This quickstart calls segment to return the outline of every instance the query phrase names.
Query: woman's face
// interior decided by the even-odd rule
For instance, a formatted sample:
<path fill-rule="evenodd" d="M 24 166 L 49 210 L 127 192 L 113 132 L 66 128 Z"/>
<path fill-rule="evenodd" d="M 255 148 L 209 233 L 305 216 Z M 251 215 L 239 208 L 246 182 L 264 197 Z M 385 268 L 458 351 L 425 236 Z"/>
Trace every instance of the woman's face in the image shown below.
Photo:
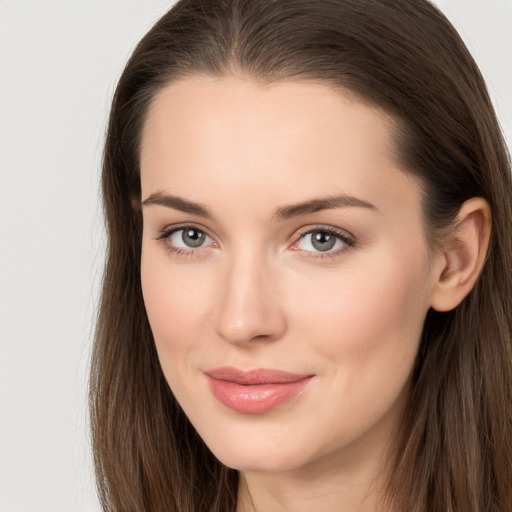
<path fill-rule="evenodd" d="M 194 77 L 170 85 L 157 96 L 148 115 L 142 139 L 141 170 L 144 227 L 142 253 L 142 286 L 147 310 L 163 372 L 178 402 L 210 449 L 226 465 L 246 471 L 283 471 L 313 467 L 381 457 L 401 412 L 435 278 L 422 225 L 419 182 L 399 169 L 393 157 L 390 131 L 392 123 L 383 112 L 363 104 L 326 85 L 290 82 L 264 87 L 246 79 Z"/>

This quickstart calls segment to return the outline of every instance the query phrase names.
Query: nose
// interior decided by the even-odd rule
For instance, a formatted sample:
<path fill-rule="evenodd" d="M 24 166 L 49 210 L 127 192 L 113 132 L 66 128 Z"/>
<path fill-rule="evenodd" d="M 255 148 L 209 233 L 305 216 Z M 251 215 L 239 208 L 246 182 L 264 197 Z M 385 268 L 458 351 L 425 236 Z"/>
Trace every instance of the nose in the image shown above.
<path fill-rule="evenodd" d="M 243 345 L 258 341 L 274 341 L 282 337 L 286 329 L 286 320 L 277 278 L 278 269 L 272 267 L 264 258 L 251 254 L 246 254 L 231 258 L 226 267 L 221 285 L 222 289 L 217 318 L 217 332 L 220 337 L 232 344 Z"/>

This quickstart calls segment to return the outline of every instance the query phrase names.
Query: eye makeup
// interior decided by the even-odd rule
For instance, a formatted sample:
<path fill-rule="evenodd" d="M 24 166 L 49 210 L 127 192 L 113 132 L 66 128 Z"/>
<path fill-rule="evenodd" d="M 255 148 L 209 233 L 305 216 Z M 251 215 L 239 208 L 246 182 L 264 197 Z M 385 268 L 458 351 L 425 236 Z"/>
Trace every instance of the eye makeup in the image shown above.
<path fill-rule="evenodd" d="M 346 232 L 332 226 L 320 225 L 311 225 L 303 228 L 293 236 L 293 243 L 287 247 L 293 251 L 299 252 L 306 258 L 318 259 L 335 258 L 353 248 L 356 244 L 355 238 Z M 200 257 L 205 255 L 204 251 L 213 248 L 218 248 L 219 244 L 208 233 L 204 228 L 194 224 L 180 224 L 166 227 L 155 240 L 160 241 L 167 251 L 177 256 L 192 257 Z"/>

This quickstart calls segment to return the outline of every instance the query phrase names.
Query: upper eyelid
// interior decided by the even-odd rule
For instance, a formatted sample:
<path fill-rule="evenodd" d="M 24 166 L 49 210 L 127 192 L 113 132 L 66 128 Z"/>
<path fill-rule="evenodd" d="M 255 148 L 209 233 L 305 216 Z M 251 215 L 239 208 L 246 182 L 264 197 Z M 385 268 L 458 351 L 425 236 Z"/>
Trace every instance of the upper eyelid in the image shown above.
<path fill-rule="evenodd" d="M 188 222 L 190 223 L 184 223 L 174 224 L 168 225 L 159 231 L 159 234 L 156 240 L 164 238 L 177 231 L 179 231 L 190 227 L 191 228 L 196 229 L 206 234 L 210 238 L 215 241 L 216 241 L 215 237 L 211 234 L 210 230 L 199 224 Z"/>
<path fill-rule="evenodd" d="M 311 224 L 294 231 L 291 236 L 292 238 L 291 245 L 293 245 L 303 236 L 316 231 L 324 231 L 344 239 L 343 238 L 350 240 L 354 244 L 356 240 L 355 236 L 348 231 L 347 230 L 330 225 L 318 224 Z M 189 227 L 202 231 L 218 245 L 222 245 L 217 240 L 210 230 L 200 224 L 192 222 L 185 223 L 173 224 L 167 226 L 160 230 L 159 234 L 156 240 L 161 240 L 166 238 L 177 231 L 179 231 Z"/>
<path fill-rule="evenodd" d="M 333 234 L 342 238 L 346 238 L 352 241 L 355 241 L 355 236 L 347 230 L 328 225 L 311 225 L 300 229 L 295 232 L 298 237 L 317 231 L 324 231 L 328 233 Z"/>

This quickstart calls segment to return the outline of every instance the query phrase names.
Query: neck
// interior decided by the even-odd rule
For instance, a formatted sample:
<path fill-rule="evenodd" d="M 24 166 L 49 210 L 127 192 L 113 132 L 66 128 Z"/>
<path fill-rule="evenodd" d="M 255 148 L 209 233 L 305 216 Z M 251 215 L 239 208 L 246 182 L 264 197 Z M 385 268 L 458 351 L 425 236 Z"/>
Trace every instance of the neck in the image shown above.
<path fill-rule="evenodd" d="M 332 453 L 296 470 L 272 473 L 247 471 L 241 473 L 237 512 L 384 512 L 390 512 L 383 503 L 387 474 L 385 461 L 389 459 L 389 450 L 376 450 L 370 444 L 367 458 L 356 457 L 357 448 L 352 449 L 346 447 L 338 453 Z"/>

